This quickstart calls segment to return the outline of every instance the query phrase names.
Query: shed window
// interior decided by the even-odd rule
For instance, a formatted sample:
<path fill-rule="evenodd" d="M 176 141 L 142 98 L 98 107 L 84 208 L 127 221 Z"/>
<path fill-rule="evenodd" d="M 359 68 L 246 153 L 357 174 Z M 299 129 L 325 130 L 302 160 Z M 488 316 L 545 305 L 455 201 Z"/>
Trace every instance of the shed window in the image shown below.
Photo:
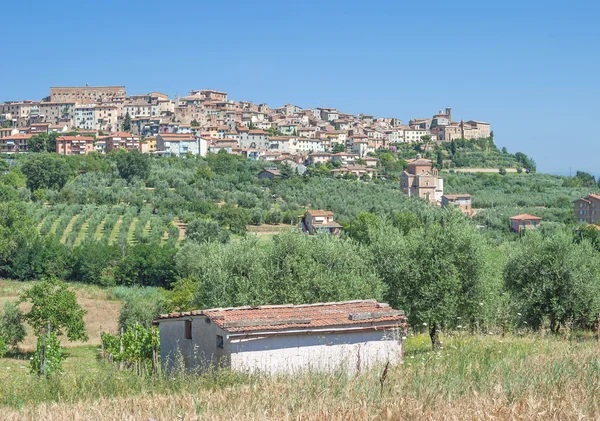
<path fill-rule="evenodd" d="M 185 323 L 185 338 L 188 339 L 192 339 L 192 321 L 190 320 L 186 320 Z"/>
<path fill-rule="evenodd" d="M 216 344 L 217 348 L 223 348 L 224 346 L 223 336 L 219 335 L 217 335 L 216 338 Z"/>

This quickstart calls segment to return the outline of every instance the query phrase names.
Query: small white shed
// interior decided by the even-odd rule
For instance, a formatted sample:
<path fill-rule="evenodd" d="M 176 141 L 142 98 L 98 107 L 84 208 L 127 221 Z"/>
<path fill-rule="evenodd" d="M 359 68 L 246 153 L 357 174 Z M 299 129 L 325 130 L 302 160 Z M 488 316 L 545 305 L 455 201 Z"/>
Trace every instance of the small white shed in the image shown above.
<path fill-rule="evenodd" d="M 341 368 L 350 371 L 360 370 L 376 363 L 397 363 L 403 360 L 403 337 L 406 333 L 407 324 L 404 312 L 392 309 L 389 305 L 372 300 L 351 301 L 302 305 L 277 305 L 253 307 L 221 308 L 177 313 L 163 314 L 153 322 L 159 326 L 162 364 L 167 372 L 183 362 L 185 369 L 203 371 L 212 367 L 230 367 L 236 370 L 269 372 L 293 372 L 304 370 L 332 371 Z"/>

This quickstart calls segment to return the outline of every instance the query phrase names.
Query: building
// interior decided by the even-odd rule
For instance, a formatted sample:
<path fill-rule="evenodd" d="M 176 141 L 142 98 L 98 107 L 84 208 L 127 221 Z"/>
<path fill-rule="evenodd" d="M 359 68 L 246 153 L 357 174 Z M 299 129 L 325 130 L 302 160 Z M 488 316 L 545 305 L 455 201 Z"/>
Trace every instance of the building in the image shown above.
<path fill-rule="evenodd" d="M 343 176 L 347 174 L 353 175 L 359 177 L 359 178 L 367 174 L 371 179 L 379 171 L 374 168 L 361 165 L 349 165 L 335 168 L 330 171 L 334 176 Z"/>
<path fill-rule="evenodd" d="M 316 233 L 326 233 L 334 235 L 339 235 L 342 227 L 334 221 L 334 213 L 330 211 L 314 210 L 307 210 L 302 218 L 302 231 L 312 235 Z"/>
<path fill-rule="evenodd" d="M 109 136 L 103 137 L 106 142 L 106 152 L 108 153 L 116 149 L 123 149 L 127 151 L 136 150 L 140 150 L 140 140 L 139 136 L 133 135 L 129 133 L 123 132 L 118 132 Z"/>
<path fill-rule="evenodd" d="M 156 143 L 157 153 L 168 157 L 171 156 L 180 156 L 189 153 L 196 155 L 206 156 L 208 145 L 205 139 L 195 137 L 194 135 L 188 134 L 181 134 L 161 133 L 156 136 Z"/>
<path fill-rule="evenodd" d="M 447 194 L 442 196 L 442 207 L 452 206 L 457 206 L 460 208 L 461 212 L 468 216 L 472 216 L 471 196 L 468 194 Z"/>
<path fill-rule="evenodd" d="M 10 154 L 24 152 L 28 152 L 28 140 L 33 135 L 29 134 L 15 134 L 10 136 L 6 136 L 0 139 L 0 152 Z"/>
<path fill-rule="evenodd" d="M 596 194 L 589 194 L 589 195 L 578 199 L 574 201 L 574 213 L 575 217 L 578 222 L 590 224 L 594 224 L 600 220 L 600 195 Z"/>
<path fill-rule="evenodd" d="M 411 197 L 419 197 L 431 203 L 437 204 L 442 200 L 443 192 L 443 179 L 439 177 L 437 168 L 432 168 L 431 160 L 421 159 L 419 155 L 418 158 L 408 164 L 406 170 L 400 175 L 400 190 L 404 193 Z"/>
<path fill-rule="evenodd" d="M 511 231 L 519 233 L 522 231 L 529 229 L 537 229 L 541 224 L 542 217 L 540 217 L 528 214 L 520 214 L 510 218 L 511 226 Z"/>
<path fill-rule="evenodd" d="M 330 372 L 340 370 L 355 373 L 377 364 L 396 364 L 403 361 L 404 353 L 402 338 L 406 334 L 407 324 L 404 312 L 373 300 L 358 300 L 345 302 L 296 305 L 291 304 L 253 307 L 222 308 L 165 314 L 154 320 L 160 331 L 160 343 L 161 361 L 166 372 L 173 370 L 181 360 L 188 370 L 205 371 L 215 367 L 230 368 L 237 371 L 271 373 L 294 373 L 307 370 Z"/>
<path fill-rule="evenodd" d="M 94 151 L 94 138 L 90 137 L 80 136 L 61 136 L 56 138 L 56 153 L 64 155 L 86 155 Z"/>
<path fill-rule="evenodd" d="M 281 171 L 275 168 L 265 168 L 265 169 L 261 171 L 258 175 L 259 180 L 260 179 L 267 179 L 272 180 L 276 178 L 281 178 Z"/>
<path fill-rule="evenodd" d="M 308 157 L 306 161 L 306 165 L 313 165 L 324 164 L 332 160 L 332 154 L 324 152 L 315 152 L 317 153 L 312 153 L 308 155 Z"/>
<path fill-rule="evenodd" d="M 115 99 L 126 97 L 125 86 L 86 86 L 84 87 L 50 87 L 50 102 L 59 103 L 68 103 L 89 104 L 99 102 L 110 102 Z"/>

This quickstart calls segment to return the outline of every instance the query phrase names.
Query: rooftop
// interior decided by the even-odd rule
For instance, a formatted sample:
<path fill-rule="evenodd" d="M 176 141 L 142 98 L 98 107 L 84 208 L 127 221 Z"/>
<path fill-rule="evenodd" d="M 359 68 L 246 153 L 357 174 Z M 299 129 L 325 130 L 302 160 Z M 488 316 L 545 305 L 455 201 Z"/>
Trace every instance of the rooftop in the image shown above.
<path fill-rule="evenodd" d="M 540 217 L 528 214 L 520 214 L 509 218 L 512 220 L 541 220 L 542 218 Z"/>
<path fill-rule="evenodd" d="M 192 316 L 206 316 L 218 326 L 231 333 L 259 331 L 278 331 L 338 327 L 342 326 L 347 327 L 358 327 L 362 325 L 376 323 L 383 327 L 397 327 L 406 325 L 405 311 L 395 310 L 385 303 L 379 303 L 375 300 L 356 300 L 352 301 L 296 305 L 289 304 L 252 307 L 220 308 L 165 314 L 160 315 L 154 322 L 158 323 L 166 319 L 174 319 Z"/>

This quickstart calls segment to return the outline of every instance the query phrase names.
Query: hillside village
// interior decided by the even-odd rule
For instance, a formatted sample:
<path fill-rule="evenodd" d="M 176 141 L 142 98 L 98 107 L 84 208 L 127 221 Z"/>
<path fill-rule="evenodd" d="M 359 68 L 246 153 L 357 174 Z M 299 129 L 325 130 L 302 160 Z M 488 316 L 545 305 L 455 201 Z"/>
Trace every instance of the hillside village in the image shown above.
<path fill-rule="evenodd" d="M 486 138 L 490 136 L 490 124 L 474 120 L 454 122 L 450 106 L 429 118 L 415 118 L 405 124 L 398 118 L 348 114 L 333 108 L 303 108 L 290 104 L 277 108 L 251 102 L 230 100 L 227 93 L 214 90 L 191 90 L 187 96 L 171 98 L 159 92 L 128 96 L 124 86 L 89 86 L 83 87 L 51 87 L 49 96 L 39 101 L 32 100 L 10 101 L 0 104 L 0 146 L 3 154 L 28 151 L 28 139 L 35 134 L 56 132 L 62 134 L 77 132 L 77 136 L 61 136 L 57 142 L 57 152 L 63 154 L 86 154 L 92 151 L 108 152 L 116 148 L 133 149 L 166 156 L 177 156 L 189 153 L 204 155 L 208 152 L 225 151 L 246 156 L 251 159 L 278 162 L 286 160 L 297 163 L 317 163 L 337 159 L 342 163 L 339 173 L 351 172 L 361 175 L 377 161 L 372 160 L 361 166 L 353 165 L 356 158 L 366 158 L 370 152 L 387 148 L 392 144 Z"/>

